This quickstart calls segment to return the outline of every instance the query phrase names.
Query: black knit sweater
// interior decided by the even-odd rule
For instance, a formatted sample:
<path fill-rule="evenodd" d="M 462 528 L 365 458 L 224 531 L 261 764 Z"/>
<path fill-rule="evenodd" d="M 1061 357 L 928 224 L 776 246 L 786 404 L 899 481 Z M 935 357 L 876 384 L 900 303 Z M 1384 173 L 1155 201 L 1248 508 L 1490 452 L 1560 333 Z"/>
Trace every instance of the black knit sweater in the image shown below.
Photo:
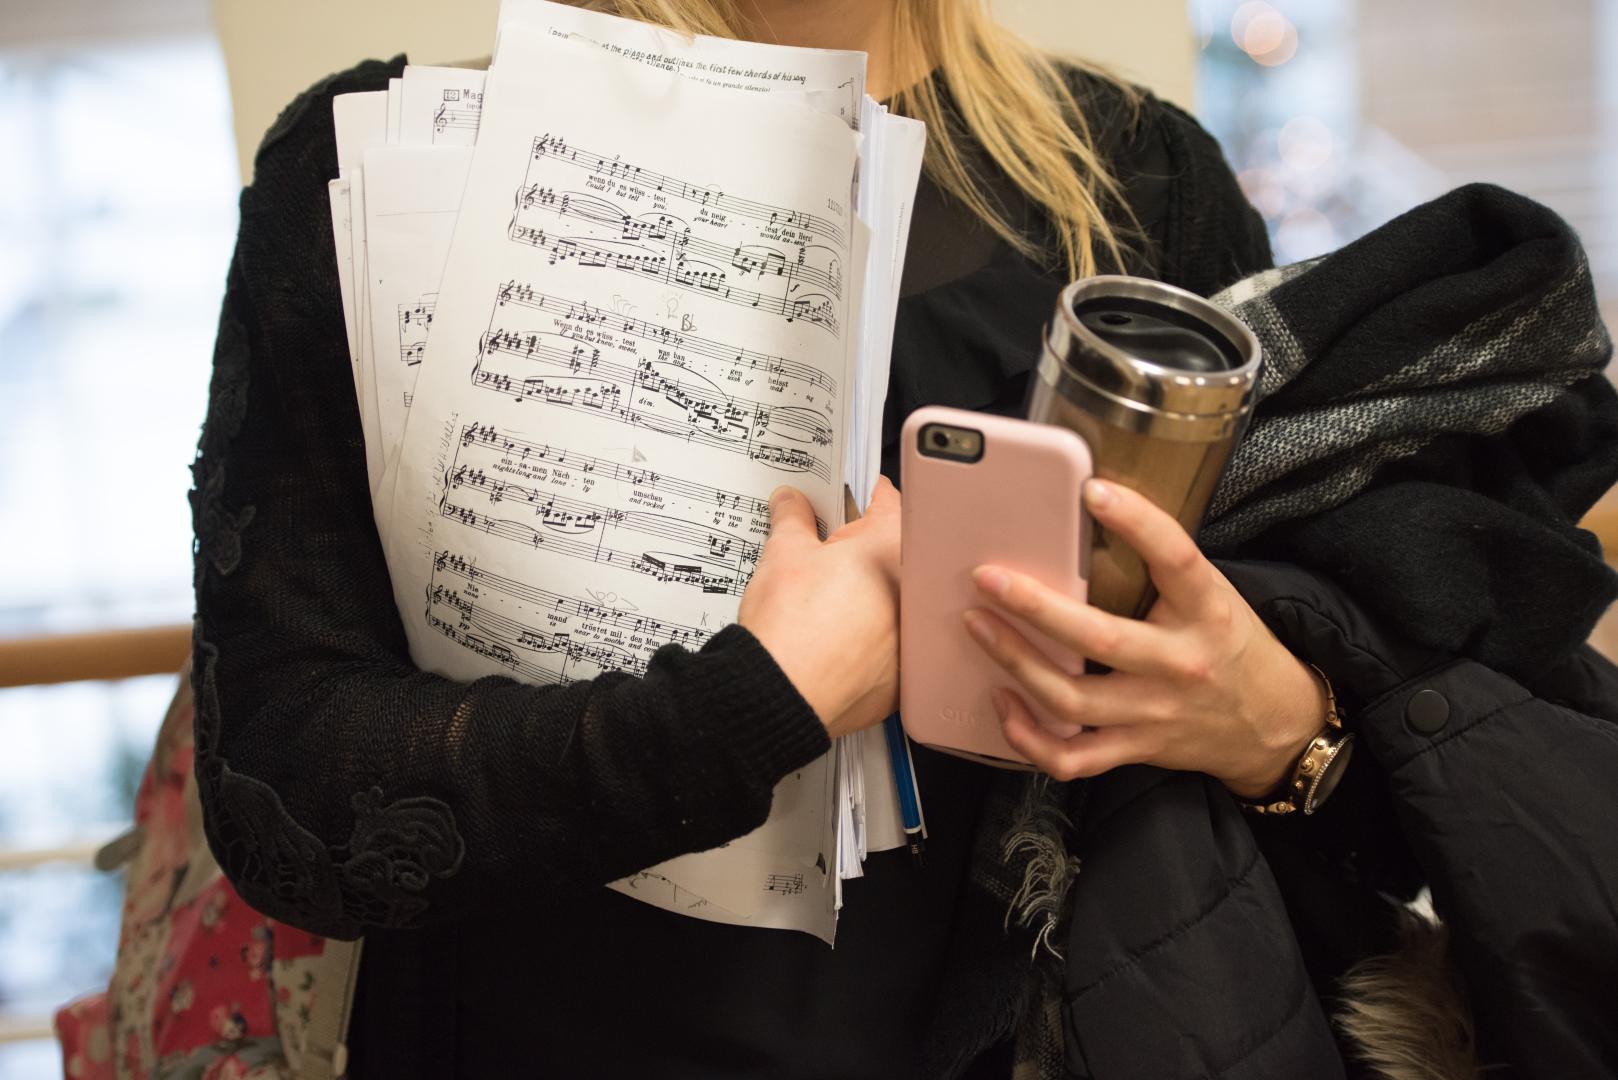
<path fill-rule="evenodd" d="M 763 822 L 777 781 L 828 750 L 823 726 L 761 645 L 741 627 L 725 628 L 697 653 L 671 646 L 659 651 L 642 679 L 618 674 L 561 687 L 523 685 L 498 676 L 460 684 L 412 666 L 371 513 L 360 424 L 348 362 L 325 184 L 336 173 L 330 98 L 344 92 L 381 89 L 400 63 L 367 62 L 316 85 L 282 113 L 257 152 L 221 317 L 208 414 L 195 467 L 197 767 L 208 838 L 228 878 L 254 907 L 302 928 L 338 937 L 368 936 L 367 967 L 389 972 L 387 986 L 368 979 L 360 1054 L 380 1064 L 384 1039 L 402 1046 L 375 1075 L 403 1076 L 401 1061 L 430 1076 L 453 1069 L 453 1006 L 478 988 L 444 986 L 461 927 L 520 917 L 547 934 L 547 912 L 569 911 L 609 882 L 677 855 L 713 847 Z M 890 439 L 909 410 L 929 401 L 1011 413 L 1020 405 L 1040 327 L 1063 280 L 986 236 L 960 208 L 923 183 L 899 316 L 887 423 Z M 1269 263 L 1264 233 L 1211 139 L 1184 113 L 1150 98 L 1137 118 L 1107 84 L 1076 76 L 1087 109 L 1144 231 L 1130 268 L 1206 293 Z M 968 260 L 943 280 L 931 247 Z"/>

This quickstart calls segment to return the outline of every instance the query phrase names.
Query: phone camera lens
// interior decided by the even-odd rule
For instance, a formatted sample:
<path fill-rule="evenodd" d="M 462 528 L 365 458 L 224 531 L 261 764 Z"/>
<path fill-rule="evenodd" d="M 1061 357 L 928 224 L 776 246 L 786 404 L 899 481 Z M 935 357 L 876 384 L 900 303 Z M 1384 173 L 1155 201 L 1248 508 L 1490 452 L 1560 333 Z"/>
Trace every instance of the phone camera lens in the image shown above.
<path fill-rule="evenodd" d="M 950 443 L 950 438 L 946 432 L 939 430 L 935 430 L 931 436 L 931 441 L 935 448 L 940 449 L 946 449 Z"/>

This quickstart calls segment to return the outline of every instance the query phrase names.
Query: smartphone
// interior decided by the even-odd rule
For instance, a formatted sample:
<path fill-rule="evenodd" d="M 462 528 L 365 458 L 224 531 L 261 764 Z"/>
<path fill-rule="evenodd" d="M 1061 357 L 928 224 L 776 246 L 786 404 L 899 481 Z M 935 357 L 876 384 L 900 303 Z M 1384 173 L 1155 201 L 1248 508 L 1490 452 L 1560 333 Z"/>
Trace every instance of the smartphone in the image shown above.
<path fill-rule="evenodd" d="M 900 628 L 901 719 L 911 738 L 939 750 L 1001 767 L 1031 769 L 1032 765 L 1006 742 L 990 698 L 992 687 L 1013 685 L 1010 676 L 983 652 L 967 632 L 962 617 L 965 610 L 990 606 L 970 578 L 973 568 L 988 562 L 1024 573 L 1081 602 L 1086 598 L 1089 528 L 1081 502 L 1082 487 L 1092 470 L 1090 451 L 1082 437 L 1065 428 L 948 408 L 928 407 L 915 411 L 903 426 L 901 460 L 902 510 Z M 1082 674 L 1084 660 L 1014 618 L 1016 627 L 1065 671 Z M 1054 727 L 1076 729 L 1041 714 Z"/>

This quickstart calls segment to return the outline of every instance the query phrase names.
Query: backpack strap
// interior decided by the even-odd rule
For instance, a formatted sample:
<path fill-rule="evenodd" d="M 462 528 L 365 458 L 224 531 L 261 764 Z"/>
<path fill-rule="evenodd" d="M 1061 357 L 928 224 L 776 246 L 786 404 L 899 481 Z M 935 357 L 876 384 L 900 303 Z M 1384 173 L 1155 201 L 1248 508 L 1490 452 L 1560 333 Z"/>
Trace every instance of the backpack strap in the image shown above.
<path fill-rule="evenodd" d="M 346 942 L 328 938 L 316 969 L 317 996 L 307 1027 L 298 1080 L 339 1080 L 346 1075 L 348 1060 L 347 1037 L 357 981 L 363 941 Z"/>

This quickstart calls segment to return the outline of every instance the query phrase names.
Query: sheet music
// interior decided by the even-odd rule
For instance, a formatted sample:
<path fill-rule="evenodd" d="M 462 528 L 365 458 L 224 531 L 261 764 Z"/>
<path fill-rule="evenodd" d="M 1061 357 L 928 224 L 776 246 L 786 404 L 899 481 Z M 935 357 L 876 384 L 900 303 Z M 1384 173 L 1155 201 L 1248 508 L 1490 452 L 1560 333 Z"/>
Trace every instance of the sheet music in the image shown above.
<path fill-rule="evenodd" d="M 403 82 L 402 78 L 390 78 L 388 82 L 387 97 L 388 102 L 386 140 L 387 144 L 397 144 L 400 140 L 400 131 Z"/>
<path fill-rule="evenodd" d="M 688 38 L 667 29 L 549 0 L 503 0 L 497 20 L 501 44 L 508 29 L 540 30 L 582 44 L 589 43 L 616 57 L 679 74 L 725 89 L 802 93 L 805 105 L 837 115 L 852 126 L 857 125 L 865 81 L 866 53 L 757 44 L 699 34 Z"/>
<path fill-rule="evenodd" d="M 891 136 L 895 119 L 866 97 L 863 114 L 852 105 L 862 97 L 864 54 L 766 47 L 699 36 L 690 40 L 655 27 L 538 0 L 506 0 L 501 25 L 529 24 L 527 31 L 573 42 L 575 46 L 734 91 L 770 91 L 754 99 L 798 103 L 831 115 L 867 133 L 860 147 L 852 242 L 841 287 L 848 304 L 843 367 L 837 382 L 832 439 L 840 448 L 844 473 L 862 505 L 874 477 L 888 345 L 882 341 L 890 326 L 915 168 Z M 391 551 L 394 541 L 391 509 L 398 472 L 393 459 L 410 399 L 409 382 L 427 350 L 427 334 L 438 319 L 438 297 L 428 283 L 438 281 L 452 214 L 440 212 L 441 238 L 430 244 L 398 236 L 398 251 L 389 253 L 380 219 L 367 209 L 367 171 L 363 148 L 378 141 L 454 151 L 452 143 L 476 144 L 487 77 L 483 71 L 411 66 L 391 85 L 380 110 L 364 100 L 349 102 L 346 129 L 342 105 L 337 106 L 341 175 L 331 188 L 334 237 L 339 246 L 339 272 L 370 463 L 383 460 L 382 482 L 374 495 L 378 525 Z M 837 876 L 858 876 L 865 853 L 902 843 L 885 740 L 859 734 L 834 746 L 835 767 L 821 771 L 829 787 L 804 786 L 827 805 L 825 812 L 803 813 L 799 830 L 761 831 L 748 843 L 726 845 L 725 857 L 680 860 L 634 877 L 634 895 L 660 894 L 671 910 L 702 909 L 704 917 L 761 925 L 805 927 L 794 913 L 817 888 L 800 864 L 737 872 L 738 864 L 801 841 L 811 821 L 824 829 L 816 849 L 817 872 L 824 869 L 824 852 L 834 849 Z M 692 627 L 612 606 L 616 593 L 568 607 L 563 596 L 550 597 L 546 617 L 565 610 L 576 624 L 564 630 L 524 618 L 537 612 L 511 606 L 534 603 L 532 595 L 493 587 L 511 579 L 447 549 L 434 554 L 434 579 L 453 577 L 457 558 L 468 567 L 464 589 L 438 579 L 429 594 L 437 631 L 470 655 L 525 678 L 544 680 L 556 672 L 524 666 L 521 647 L 550 650 L 560 662 L 560 679 L 588 678 L 599 670 L 643 671 L 646 657 L 665 639 L 699 644 L 715 627 Z M 498 512 L 508 500 L 521 500 L 542 522 L 527 522 L 527 543 L 570 527 L 614 532 L 624 547 L 608 545 L 593 554 L 615 569 L 620 554 L 656 539 L 707 546 L 717 565 L 651 553 L 643 562 L 663 584 L 678 581 L 739 593 L 759 541 L 727 542 L 727 537 L 657 529 L 657 523 L 598 502 L 545 499 L 535 476 L 569 486 L 573 455 L 559 468 L 552 447 L 523 448 L 505 436 L 523 465 L 537 460 L 540 472 L 502 480 L 479 463 L 479 431 L 494 432 L 493 424 L 468 428 L 455 471 L 443 483 L 465 495 L 460 502 L 444 501 L 464 526 L 483 526 L 485 541 L 525 536 Z M 722 436 L 768 420 L 758 403 L 705 395 L 701 386 L 683 384 L 678 375 L 672 384 L 665 377 L 658 409 L 634 408 L 626 426 L 668 433 L 677 419 L 701 418 L 687 438 L 722 447 L 730 441 Z M 516 331 L 512 340 L 497 338 L 489 366 L 480 370 L 484 390 L 513 397 L 512 373 L 498 369 L 502 352 L 509 363 L 528 342 Z M 802 296 L 746 288 L 744 281 L 724 301 L 755 311 L 778 299 L 777 315 L 812 309 Z M 449 200 L 412 187 L 414 169 L 400 162 L 397 177 L 400 212 L 430 214 Z M 557 208 L 555 194 L 531 183 L 525 210 L 531 216 L 583 209 L 570 224 L 588 223 L 589 202 Z M 732 251 L 729 275 L 764 277 L 785 255 Z M 724 892 L 755 870 L 769 878 L 768 900 Z M 557 369 L 588 363 L 579 353 L 563 357 L 539 347 L 523 360 Z M 527 245 L 543 249 L 555 239 L 531 223 L 514 222 Z M 627 273 L 626 264 L 586 245 L 582 262 Z M 800 291 L 817 267 L 806 258 L 776 276 L 793 276 Z M 778 465 L 801 467 L 802 456 L 770 448 Z M 452 441 L 448 433 L 417 432 L 419 438 L 444 449 Z M 578 237 L 564 237 L 559 260 L 577 259 Z M 583 471 L 590 474 L 618 461 L 595 454 Z M 669 257 L 693 262 L 688 243 L 669 246 Z M 781 415 L 815 439 L 818 429 L 784 410 Z M 598 349 L 596 369 L 610 375 L 611 349 Z M 646 486 L 648 474 L 619 472 L 615 480 Z M 558 555 L 583 560 L 581 549 L 553 543 Z M 550 405 L 588 412 L 590 401 L 578 399 Z M 766 376 L 783 377 L 788 369 L 764 360 Z M 673 490 L 682 481 L 649 471 Z M 625 349 L 639 364 L 644 354 L 632 344 Z M 640 241 L 656 243 L 655 224 Z M 681 272 L 682 281 L 662 284 L 691 284 L 694 274 Z M 757 533 L 767 527 L 760 518 L 748 524 Z M 494 468 L 509 471 L 512 463 L 502 458 Z M 830 890 L 840 906 L 839 879 Z M 701 365 L 702 341 L 693 342 Z M 478 497 L 486 497 L 490 505 L 479 510 Z M 517 378 L 536 378 L 518 367 Z M 703 505 L 700 497 L 681 512 Z M 903 189 L 907 166 L 911 188 Z"/>
<path fill-rule="evenodd" d="M 665 29 L 547 0 L 508 0 L 501 8 L 500 27 L 517 25 L 596 46 L 609 54 L 667 69 L 725 88 L 797 94 L 807 104 L 857 125 L 864 83 L 865 53 L 776 47 L 764 54 L 753 44 L 699 34 L 688 40 Z M 404 145 L 475 146 L 481 112 L 485 73 L 474 69 L 410 65 L 404 71 L 397 123 L 390 129 L 389 142 Z"/>
<path fill-rule="evenodd" d="M 361 392 L 357 363 L 358 338 L 357 293 L 353 255 L 350 213 L 350 179 L 332 179 L 328 184 L 328 191 L 331 207 L 334 243 L 349 356 L 355 367 L 356 395 Z"/>
<path fill-rule="evenodd" d="M 861 352 L 869 357 L 890 357 L 894 330 L 893 312 L 898 301 L 911 216 L 925 147 L 925 124 L 889 113 L 884 106 L 867 97 L 861 125 L 865 140 L 860 158 L 861 175 L 856 194 L 856 215 L 873 230 L 872 243 L 867 267 L 872 277 L 864 293 L 867 303 L 862 313 Z M 855 399 L 864 411 L 856 427 L 864 438 L 849 459 L 848 483 L 860 508 L 866 507 L 880 469 L 883 406 L 886 400 L 890 365 L 886 362 L 863 365 Z"/>
<path fill-rule="evenodd" d="M 385 460 L 391 461 L 401 443 L 416 376 L 433 320 L 440 280 L 449 252 L 472 154 L 470 148 L 393 146 L 368 149 L 364 155 L 371 338 L 376 343 L 374 379 Z M 392 478 L 386 474 L 374 499 L 379 524 L 391 520 Z"/>
<path fill-rule="evenodd" d="M 519 25 L 649 66 L 670 70 L 723 88 L 770 92 L 776 101 L 797 100 L 857 127 L 867 57 L 861 52 L 773 47 L 699 35 L 689 39 L 662 28 L 548 0 L 506 0 L 501 9 L 500 26 Z M 487 72 L 459 67 L 407 65 L 401 80 L 391 80 L 388 95 L 388 142 L 409 146 L 475 146 Z M 394 422 L 377 415 L 374 421 L 383 434 L 381 477 L 373 485 L 378 525 L 387 527 L 397 480 L 392 471 L 397 443 Z M 378 322 L 367 297 L 357 317 L 368 325 L 363 339 L 367 373 L 383 365 L 373 341 L 385 340 L 372 326 Z M 387 388 L 376 386 L 374 377 L 368 385 L 378 414 L 389 409 Z M 857 341 L 849 339 L 846 371 L 852 369 Z M 356 250 L 369 247 L 362 234 L 354 239 Z M 364 216 L 364 201 L 357 201 L 356 211 Z M 864 268 L 862 249 L 854 265 Z"/>
<path fill-rule="evenodd" d="M 339 95 L 332 100 L 340 178 L 350 179 L 350 225 L 353 269 L 356 282 L 368 282 L 363 184 L 360 180 L 365 149 L 386 144 L 389 107 L 387 91 Z M 374 498 L 381 485 L 384 455 L 374 382 L 368 289 L 355 289 L 355 325 L 357 346 L 354 352 L 357 390 L 366 450 L 369 485 Z"/>
<path fill-rule="evenodd" d="M 398 142 L 402 145 L 468 147 L 475 145 L 481 113 L 485 71 L 461 68 L 408 65 L 403 72 L 401 118 Z"/>
<path fill-rule="evenodd" d="M 498 671 L 535 682 L 567 682 L 610 670 L 637 671 L 668 640 L 693 645 L 730 623 L 768 530 L 766 497 L 782 481 L 802 487 L 825 523 L 840 521 L 847 364 L 858 311 L 852 302 L 850 185 L 857 137 L 844 124 L 808 108 L 726 92 L 539 31 L 508 27 L 487 83 L 476 150 L 417 383 L 398 474 L 388 552 L 399 607 L 419 666 L 463 679 Z M 703 918 L 806 929 L 830 941 L 835 927 L 833 776 L 824 758 L 781 784 L 769 824 L 715 852 L 672 860 L 615 887 Z"/>

